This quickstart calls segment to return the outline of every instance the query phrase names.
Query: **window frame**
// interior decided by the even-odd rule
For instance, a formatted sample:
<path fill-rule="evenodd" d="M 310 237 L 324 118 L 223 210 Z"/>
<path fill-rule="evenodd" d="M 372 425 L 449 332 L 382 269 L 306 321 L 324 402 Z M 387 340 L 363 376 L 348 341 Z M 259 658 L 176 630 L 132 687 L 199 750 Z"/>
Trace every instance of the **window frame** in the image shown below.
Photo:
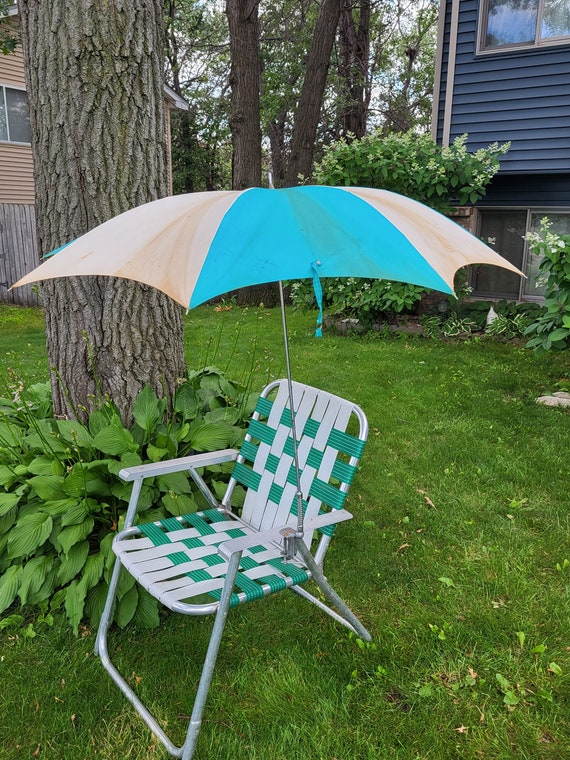
<path fill-rule="evenodd" d="M 482 213 L 486 212 L 513 211 L 526 211 L 525 236 L 531 231 L 531 219 L 535 215 L 551 217 L 555 215 L 565 215 L 570 217 L 570 207 L 558 206 L 545 207 L 541 206 L 511 205 L 507 206 L 476 206 L 474 225 L 476 236 L 480 236 Z M 529 303 L 544 303 L 544 296 L 524 293 L 526 278 L 520 277 L 518 296 L 515 300 L 510 294 L 495 293 L 487 295 L 473 293 L 473 298 L 481 300 L 505 300 Z M 530 253 L 529 242 L 524 238 L 521 269 L 527 275 Z M 475 269 L 470 268 L 468 284 L 473 288 L 475 284 Z"/>
<path fill-rule="evenodd" d="M 7 134 L 7 139 L 0 138 L 0 144 L 5 144 L 27 146 L 31 146 L 31 141 L 19 141 L 10 139 L 10 123 L 6 92 L 8 90 L 12 90 L 25 93 L 27 96 L 27 91 L 24 87 L 20 87 L 15 85 L 0 82 L 0 87 L 3 91 L 4 99 L 4 110 L 6 118 Z M 28 116 L 29 114 L 29 103 L 28 105 Z"/>
<path fill-rule="evenodd" d="M 489 0 L 480 0 L 478 12 L 477 55 L 485 55 L 516 52 L 520 50 L 529 51 L 559 45 L 570 45 L 570 34 L 556 37 L 540 38 L 540 32 L 544 11 L 545 0 L 538 0 L 538 10 L 534 41 L 530 43 L 526 42 L 503 45 L 490 47 L 485 45 L 485 39 L 487 28 Z"/>

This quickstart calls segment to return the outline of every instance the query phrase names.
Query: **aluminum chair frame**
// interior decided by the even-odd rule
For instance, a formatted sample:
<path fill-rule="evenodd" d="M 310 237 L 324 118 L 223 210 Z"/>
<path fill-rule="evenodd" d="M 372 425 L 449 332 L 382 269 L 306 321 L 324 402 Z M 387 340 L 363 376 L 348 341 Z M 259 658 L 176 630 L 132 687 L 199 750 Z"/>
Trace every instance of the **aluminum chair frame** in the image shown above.
<path fill-rule="evenodd" d="M 322 570 L 323 561 L 336 524 L 352 517 L 342 506 L 351 482 L 341 481 L 336 507 L 324 512 L 320 499 L 323 483 L 317 489 L 317 496 L 307 496 L 303 536 L 296 529 L 291 489 L 297 490 L 291 476 L 283 480 L 284 468 L 291 469 L 292 455 L 283 452 L 271 462 L 272 478 L 281 477 L 284 488 L 273 486 L 268 497 L 268 484 L 259 479 L 259 489 L 265 491 L 265 508 L 276 493 L 290 508 L 284 519 L 275 516 L 280 507 L 273 503 L 253 525 L 250 519 L 261 496 L 249 488 L 241 518 L 231 508 L 233 490 L 238 482 L 258 481 L 251 473 L 256 470 L 246 466 L 248 457 L 254 456 L 250 451 L 258 436 L 267 434 L 259 420 L 270 413 L 279 418 L 279 429 L 287 426 L 285 410 L 271 408 L 270 398 L 277 392 L 277 402 L 290 392 L 286 380 L 271 382 L 262 393 L 240 452 L 230 449 L 128 468 L 119 472 L 122 479 L 134 483 L 123 529 L 114 539 L 113 550 L 117 556 L 103 613 L 96 638 L 95 650 L 112 679 L 172 756 L 190 760 L 194 755 L 207 696 L 230 606 L 273 593 L 276 589 L 263 578 L 259 578 L 260 589 L 251 597 L 234 589 L 241 563 L 247 565 L 247 554 L 255 547 L 285 558 L 269 560 L 277 569 L 279 590 L 286 586 L 308 600 L 366 641 L 372 640 L 369 633 L 329 584 Z M 176 746 L 112 662 L 108 651 L 107 636 L 112 620 L 120 576 L 126 565 L 137 581 L 174 611 L 191 615 L 216 614 L 184 744 Z M 191 604 L 166 595 L 166 600 L 157 593 L 156 585 L 171 586 L 172 580 L 145 581 L 145 576 L 173 575 L 171 569 L 155 571 L 153 558 L 150 562 L 152 572 L 140 573 L 140 567 L 149 567 L 147 555 L 164 554 L 160 545 L 172 536 L 187 535 L 182 529 L 184 518 L 167 519 L 162 523 L 135 525 L 137 507 L 144 479 L 181 471 L 188 472 L 212 509 L 187 518 L 207 533 L 231 523 L 233 537 L 214 544 L 217 553 L 211 561 L 223 563 L 225 571 L 218 581 L 208 580 L 206 584 L 219 583 L 215 590 L 216 600 L 210 603 Z M 339 467 L 342 474 L 355 472 L 368 432 L 367 418 L 358 406 L 323 391 L 293 382 L 298 445 L 303 467 L 309 472 L 330 454 L 307 454 L 305 425 L 313 437 L 319 426 L 310 415 L 316 414 L 325 428 L 326 409 L 338 408 L 341 427 L 347 428 L 350 417 L 356 417 L 359 429 L 358 436 L 340 435 L 342 440 L 359 442 L 348 461 Z M 222 502 L 218 503 L 198 471 L 205 466 L 235 461 L 234 470 Z M 334 610 L 295 582 L 295 576 L 301 568 L 318 586 Z M 128 551 L 134 539 L 136 548 L 130 554 L 136 558 L 143 554 L 144 562 L 128 567 L 130 560 Z M 271 460 L 272 441 L 266 444 L 260 441 L 257 449 L 266 449 L 261 459 Z M 142 536 L 145 530 L 152 536 L 158 531 L 166 532 L 166 536 L 158 535 L 158 546 Z M 323 531 L 313 555 L 310 550 L 313 533 Z M 210 526 L 203 528 L 204 516 L 214 520 Z M 200 544 L 200 538 L 189 539 L 190 545 Z M 139 552 L 139 544 L 151 546 Z M 321 442 L 321 447 L 328 451 L 330 446 Z M 176 519 L 182 523 L 171 530 Z M 335 482 L 337 471 L 329 473 Z M 192 573 L 180 573 L 183 580 Z M 330 437 L 338 435 L 336 426 Z M 324 487 L 325 497 L 331 496 Z"/>

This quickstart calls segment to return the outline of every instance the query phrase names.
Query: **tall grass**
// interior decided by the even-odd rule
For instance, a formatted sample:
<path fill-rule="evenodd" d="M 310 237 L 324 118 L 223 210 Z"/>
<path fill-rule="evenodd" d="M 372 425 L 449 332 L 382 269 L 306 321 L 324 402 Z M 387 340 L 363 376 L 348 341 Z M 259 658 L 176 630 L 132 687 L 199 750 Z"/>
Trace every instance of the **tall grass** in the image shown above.
<path fill-rule="evenodd" d="M 356 518 L 340 528 L 327 558 L 327 576 L 374 634 L 374 644 L 362 645 L 319 611 L 291 594 L 232 611 L 226 631 L 196 757 L 260 760 L 452 759 L 570 759 L 570 412 L 536 405 L 535 397 L 568 384 L 570 361 L 567 353 L 537 355 L 516 345 L 484 341 L 459 343 L 403 338 L 313 336 L 313 315 L 288 314 L 294 377 L 358 401 L 369 417 L 371 436 L 347 506 Z M 109 680 L 92 653 L 94 632 L 86 628 L 76 640 L 59 617 L 51 625 L 33 620 L 30 627 L 0 630 L 0 758 L 162 758 L 166 755 Z M 176 739 L 181 742 L 212 621 L 165 615 L 157 631 L 129 629 L 112 635 L 114 655 Z M 187 357 L 192 368 L 212 363 L 255 388 L 284 373 L 280 317 L 276 310 L 195 310 L 187 316 Z M 0 353 L 5 371 L 14 367 L 32 381 L 47 368 L 38 311 L 16 319 L 0 308 Z"/>

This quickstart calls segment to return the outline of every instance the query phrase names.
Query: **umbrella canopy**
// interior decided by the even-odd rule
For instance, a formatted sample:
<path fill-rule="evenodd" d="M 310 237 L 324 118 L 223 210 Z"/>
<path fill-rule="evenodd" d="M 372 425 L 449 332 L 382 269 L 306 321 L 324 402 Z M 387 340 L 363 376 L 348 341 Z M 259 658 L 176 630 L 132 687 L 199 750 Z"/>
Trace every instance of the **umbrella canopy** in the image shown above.
<path fill-rule="evenodd" d="M 453 221 L 418 202 L 385 190 L 349 187 L 305 186 L 277 190 L 254 188 L 243 191 L 215 191 L 172 196 L 139 206 L 107 221 L 63 248 L 16 283 L 14 287 L 41 280 L 76 275 L 104 275 L 128 278 L 154 286 L 188 308 L 240 287 L 281 280 L 348 276 L 402 281 L 453 294 L 454 273 L 460 268 L 473 263 L 497 265 L 519 274 L 523 273 Z"/>

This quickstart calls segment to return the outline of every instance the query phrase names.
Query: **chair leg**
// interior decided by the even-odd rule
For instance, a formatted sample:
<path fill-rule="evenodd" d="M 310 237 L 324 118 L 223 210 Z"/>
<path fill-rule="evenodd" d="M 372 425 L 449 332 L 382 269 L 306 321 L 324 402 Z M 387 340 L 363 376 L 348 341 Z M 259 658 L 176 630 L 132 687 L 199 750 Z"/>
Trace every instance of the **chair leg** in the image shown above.
<path fill-rule="evenodd" d="M 228 566 L 226 577 L 209 644 L 197 692 L 185 743 L 183 747 L 182 760 L 189 760 L 193 757 L 199 732 L 201 728 L 202 716 L 218 653 L 230 606 L 230 601 L 242 554 L 242 551 L 232 554 Z"/>
<path fill-rule="evenodd" d="M 115 564 L 103 613 L 95 642 L 95 654 L 100 657 L 103 665 L 115 683 L 133 706 L 150 729 L 160 740 L 171 755 L 184 760 L 191 760 L 194 754 L 202 720 L 202 716 L 230 606 L 231 597 L 241 558 L 241 551 L 231 557 L 205 660 L 184 744 L 180 748 L 174 744 L 110 660 L 107 644 L 107 633 L 112 621 L 117 588 L 122 567 L 118 559 Z"/>
<path fill-rule="evenodd" d="M 340 620 L 358 635 L 362 639 L 368 642 L 372 641 L 371 635 L 332 587 L 317 564 L 303 540 L 297 540 L 297 548 L 310 571 L 313 579 L 321 589 L 329 602 L 335 606 L 340 613 Z M 339 616 L 316 599 L 315 598 L 314 602 L 334 618 L 339 620 Z M 301 589 L 293 588 L 303 596 L 313 601 L 311 595 Z"/>

